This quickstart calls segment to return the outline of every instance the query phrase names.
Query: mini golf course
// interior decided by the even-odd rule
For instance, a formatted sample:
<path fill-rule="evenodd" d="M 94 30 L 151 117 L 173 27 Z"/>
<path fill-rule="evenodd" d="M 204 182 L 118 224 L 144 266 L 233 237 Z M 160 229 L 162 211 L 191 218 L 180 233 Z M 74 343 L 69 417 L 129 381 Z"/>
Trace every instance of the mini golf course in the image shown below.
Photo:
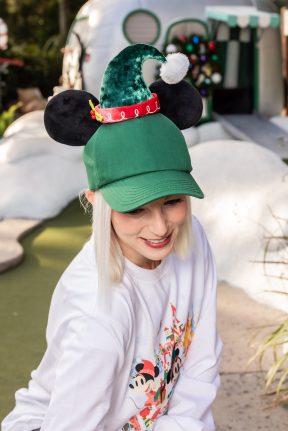
<path fill-rule="evenodd" d="M 25 253 L 23 262 L 15 268 L 0 274 L 0 422 L 14 406 L 14 392 L 21 387 L 26 387 L 32 370 L 36 368 L 41 359 L 46 347 L 45 331 L 51 296 L 57 282 L 63 271 L 89 237 L 91 232 L 90 216 L 85 213 L 78 200 L 74 200 L 58 217 L 47 221 L 21 240 Z"/>

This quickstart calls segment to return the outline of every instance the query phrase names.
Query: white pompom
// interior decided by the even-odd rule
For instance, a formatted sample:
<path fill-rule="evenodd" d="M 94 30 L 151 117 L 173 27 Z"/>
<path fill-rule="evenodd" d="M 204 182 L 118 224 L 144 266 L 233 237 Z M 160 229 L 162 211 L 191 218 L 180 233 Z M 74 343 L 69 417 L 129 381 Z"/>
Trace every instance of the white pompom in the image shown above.
<path fill-rule="evenodd" d="M 175 84 L 181 81 L 186 75 L 188 70 L 189 64 L 189 60 L 185 54 L 179 53 L 174 53 L 172 54 L 168 54 L 166 58 L 168 60 L 160 67 L 160 75 L 163 80 L 164 81 L 169 84 Z"/>

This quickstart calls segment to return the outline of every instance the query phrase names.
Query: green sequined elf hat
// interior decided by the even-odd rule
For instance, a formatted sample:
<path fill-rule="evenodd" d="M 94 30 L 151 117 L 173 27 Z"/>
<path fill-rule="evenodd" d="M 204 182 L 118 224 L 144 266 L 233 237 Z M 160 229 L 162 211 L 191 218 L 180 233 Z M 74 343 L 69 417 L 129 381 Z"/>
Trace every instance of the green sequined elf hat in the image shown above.
<path fill-rule="evenodd" d="M 162 197 L 180 194 L 203 198 L 203 193 L 190 173 L 192 169 L 189 153 L 183 136 L 180 130 L 193 126 L 199 121 L 202 113 L 202 100 L 196 89 L 183 80 L 190 63 L 184 54 L 171 54 L 166 57 L 154 47 L 143 44 L 137 44 L 124 48 L 109 64 L 103 76 L 100 94 L 100 102 L 90 93 L 78 90 L 67 90 L 53 97 L 47 105 L 44 117 L 46 129 L 50 136 L 57 141 L 69 145 L 84 145 L 83 157 L 87 173 L 90 190 L 100 190 L 104 198 L 111 208 L 120 212 L 127 212 Z M 146 59 L 155 59 L 161 62 L 160 79 L 151 84 L 149 89 L 142 76 L 142 65 Z"/>

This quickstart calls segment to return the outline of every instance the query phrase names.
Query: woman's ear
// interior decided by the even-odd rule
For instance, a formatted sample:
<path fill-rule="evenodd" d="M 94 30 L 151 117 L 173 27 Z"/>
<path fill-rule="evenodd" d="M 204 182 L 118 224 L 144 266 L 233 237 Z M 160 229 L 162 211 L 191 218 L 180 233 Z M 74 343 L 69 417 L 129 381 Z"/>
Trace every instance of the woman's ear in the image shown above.
<path fill-rule="evenodd" d="M 88 202 L 93 205 L 95 193 L 93 190 L 86 190 L 85 192 L 85 196 Z"/>

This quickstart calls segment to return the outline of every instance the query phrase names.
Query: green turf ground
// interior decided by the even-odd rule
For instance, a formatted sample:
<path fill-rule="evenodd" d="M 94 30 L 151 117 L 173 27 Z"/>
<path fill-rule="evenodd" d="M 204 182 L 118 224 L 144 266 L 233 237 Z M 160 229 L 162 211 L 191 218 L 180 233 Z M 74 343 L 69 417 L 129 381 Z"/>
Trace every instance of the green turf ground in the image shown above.
<path fill-rule="evenodd" d="M 45 331 L 50 300 L 53 291 L 59 277 L 67 265 L 77 253 L 90 235 L 91 231 L 89 216 L 85 215 L 78 200 L 72 203 L 57 217 L 46 222 L 21 241 L 25 251 L 25 259 L 19 266 L 0 275 L 0 421 L 14 407 L 14 394 L 17 389 L 27 385 L 31 372 L 38 364 L 46 347 L 45 338 Z"/>

